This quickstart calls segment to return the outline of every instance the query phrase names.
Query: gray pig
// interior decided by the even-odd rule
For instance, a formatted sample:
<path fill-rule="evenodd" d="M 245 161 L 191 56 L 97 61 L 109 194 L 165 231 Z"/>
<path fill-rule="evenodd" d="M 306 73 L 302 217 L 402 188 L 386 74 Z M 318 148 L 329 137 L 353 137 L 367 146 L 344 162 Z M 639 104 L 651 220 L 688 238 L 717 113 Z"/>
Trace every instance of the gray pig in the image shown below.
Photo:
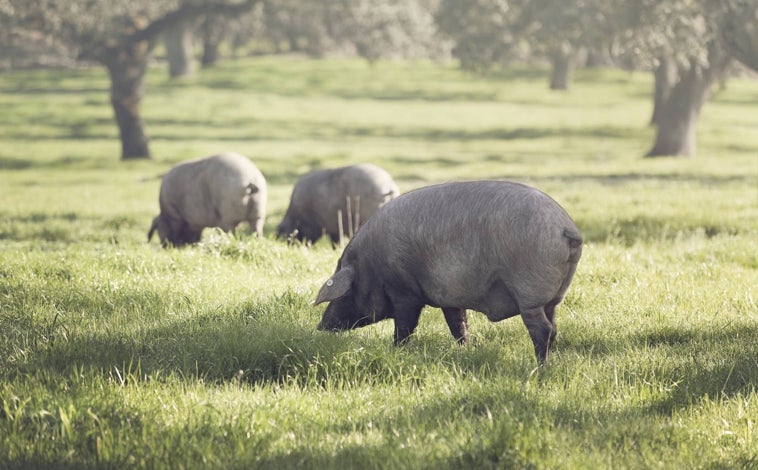
<path fill-rule="evenodd" d="M 267 186 L 264 177 L 255 165 L 245 156 L 232 152 L 228 152 L 181 163 L 173 167 L 163 178 L 159 195 L 160 213 L 153 221 L 148 234 L 148 242 L 157 229 L 162 246 L 179 246 L 199 242 L 204 227 L 218 227 L 227 232 L 234 232 L 236 226 L 243 221 L 248 221 L 251 230 L 262 237 L 266 208 Z"/>
<path fill-rule="evenodd" d="M 482 312 L 492 321 L 498 321 L 520 314 L 530 334 L 538 361 L 544 363 L 556 332 L 554 315 L 570 284 L 582 252 L 582 238 L 572 219 L 553 199 L 536 189 L 516 183 L 496 181 L 476 181 L 440 184 L 412 191 L 388 203 L 367 222 L 345 248 L 334 274 L 320 289 L 315 304 L 329 302 L 317 329 L 337 331 L 364 326 L 388 318 L 395 318 L 395 344 L 404 343 L 417 326 L 422 306 L 427 305 L 441 308 L 453 336 L 462 344 L 468 340 L 466 308 Z"/>
<path fill-rule="evenodd" d="M 288 237 L 292 236 L 301 241 L 315 242 L 324 234 L 328 235 L 333 243 L 337 243 L 343 235 L 349 237 L 364 223 L 384 204 L 399 194 L 398 187 L 386 171 L 372 164 L 360 164 L 340 168 L 315 171 L 300 178 L 294 186 L 289 206 L 282 221 L 277 228 L 278 236 Z"/>

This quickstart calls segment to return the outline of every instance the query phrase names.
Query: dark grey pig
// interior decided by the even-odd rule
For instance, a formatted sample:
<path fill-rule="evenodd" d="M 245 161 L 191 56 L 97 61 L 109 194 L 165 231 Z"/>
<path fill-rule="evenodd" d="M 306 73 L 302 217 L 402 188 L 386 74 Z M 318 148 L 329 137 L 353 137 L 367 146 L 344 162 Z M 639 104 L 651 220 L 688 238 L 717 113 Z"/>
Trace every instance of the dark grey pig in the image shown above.
<path fill-rule="evenodd" d="M 399 194 L 398 187 L 386 171 L 372 164 L 360 164 L 340 168 L 315 171 L 300 178 L 294 186 L 289 206 L 282 221 L 277 228 L 278 236 L 291 237 L 312 242 L 317 240 L 324 234 L 328 235 L 335 244 L 344 236 L 349 237 L 384 204 Z"/>
<path fill-rule="evenodd" d="M 572 219 L 553 199 L 536 189 L 516 183 L 495 181 L 478 181 L 441 184 L 412 191 L 388 203 L 367 222 L 345 248 L 334 275 L 320 289 L 315 304 L 330 301 L 318 326 L 320 330 L 345 330 L 367 325 L 388 318 L 395 318 L 395 344 L 403 343 L 417 326 L 422 306 L 427 305 L 441 308 L 453 337 L 463 344 L 468 338 L 466 308 L 482 312 L 492 321 L 498 321 L 520 314 L 530 334 L 538 360 L 544 362 L 556 333 L 554 315 L 570 284 L 582 252 L 582 238 Z"/>
<path fill-rule="evenodd" d="M 148 234 L 148 242 L 157 229 L 162 246 L 179 246 L 199 242 L 204 227 L 218 227 L 227 232 L 234 232 L 236 226 L 243 221 L 247 221 L 252 229 L 258 236 L 262 236 L 266 207 L 267 187 L 265 178 L 255 165 L 246 157 L 236 153 L 229 152 L 184 162 L 173 167 L 163 178 L 159 193 L 160 214 L 154 219 Z"/>

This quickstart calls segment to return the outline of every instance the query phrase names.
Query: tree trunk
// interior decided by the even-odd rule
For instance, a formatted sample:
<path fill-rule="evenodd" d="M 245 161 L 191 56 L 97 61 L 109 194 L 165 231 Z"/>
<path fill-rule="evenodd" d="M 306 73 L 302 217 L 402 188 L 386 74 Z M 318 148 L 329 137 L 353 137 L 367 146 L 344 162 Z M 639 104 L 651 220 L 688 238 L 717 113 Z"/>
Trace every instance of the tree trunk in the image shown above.
<path fill-rule="evenodd" d="M 598 48 L 590 49 L 587 54 L 585 66 L 589 68 L 595 68 L 612 67 L 615 65 L 614 60 L 608 48 L 606 47 L 600 47 Z"/>
<path fill-rule="evenodd" d="M 655 82 L 654 91 L 654 106 L 650 124 L 657 125 L 661 114 L 661 110 L 668 99 L 676 82 L 677 76 L 677 70 L 675 62 L 665 57 L 659 58 L 659 63 L 655 70 L 654 75 Z"/>
<path fill-rule="evenodd" d="M 694 156 L 696 148 L 696 129 L 700 110 L 710 87 L 706 88 L 706 84 L 697 78 L 697 71 L 693 68 L 686 72 L 676 85 L 671 90 L 670 97 L 658 107 L 655 124 L 657 128 L 657 137 L 653 148 L 648 152 L 647 157 L 664 156 Z"/>
<path fill-rule="evenodd" d="M 211 15 L 207 15 L 203 21 L 202 27 L 203 41 L 203 50 L 201 58 L 201 67 L 206 68 L 212 67 L 217 64 L 219 57 L 219 48 L 224 36 L 224 25 L 221 19 Z"/>
<path fill-rule="evenodd" d="M 7 17 L 2 17 L 2 31 L 0 31 L 0 36 L 2 43 L 2 48 L 0 48 L 0 71 L 3 67 L 3 55 L 6 55 L 9 69 L 14 69 L 16 64 L 15 59 L 16 52 L 15 50 L 14 37 L 15 31 L 13 17 L 9 16 Z"/>
<path fill-rule="evenodd" d="M 169 74 L 170 78 L 177 78 L 190 76 L 194 73 L 193 38 L 191 22 L 187 21 L 180 21 L 166 30 L 164 34 L 164 43 L 166 50 L 166 55 L 169 65 Z"/>
<path fill-rule="evenodd" d="M 135 44 L 121 46 L 112 50 L 105 61 L 111 80 L 111 101 L 120 133 L 122 148 L 122 160 L 142 158 L 151 158 L 148 146 L 148 139 L 144 130 L 144 126 L 140 113 L 140 103 L 144 93 L 144 76 L 146 69 L 149 49 L 147 41 L 142 41 Z"/>
<path fill-rule="evenodd" d="M 550 57 L 551 66 L 550 85 L 550 90 L 568 90 L 571 78 L 573 64 L 572 63 L 572 57 L 570 47 L 563 45 L 551 52 Z"/>
<path fill-rule="evenodd" d="M 219 43 L 210 41 L 205 38 L 203 45 L 203 52 L 201 58 L 201 68 L 209 68 L 214 66 L 218 63 L 219 55 Z"/>
<path fill-rule="evenodd" d="M 647 153 L 646 157 L 671 156 L 691 157 L 696 154 L 696 133 L 698 120 L 701 108 L 707 100 L 714 84 L 722 78 L 728 67 L 729 59 L 717 48 L 711 47 L 709 51 L 709 63 L 707 67 L 697 65 L 693 63 L 687 71 L 680 73 L 677 81 L 671 89 L 669 97 L 663 104 L 659 111 L 659 115 L 655 124 L 657 128 L 656 140 L 652 149 Z"/>

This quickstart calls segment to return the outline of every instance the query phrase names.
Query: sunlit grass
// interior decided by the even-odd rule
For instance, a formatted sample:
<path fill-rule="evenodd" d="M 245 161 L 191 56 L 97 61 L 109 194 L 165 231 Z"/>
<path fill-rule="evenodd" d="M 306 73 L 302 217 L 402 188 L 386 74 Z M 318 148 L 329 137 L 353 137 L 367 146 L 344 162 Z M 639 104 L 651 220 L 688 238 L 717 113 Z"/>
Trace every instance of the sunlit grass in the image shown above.
<path fill-rule="evenodd" d="M 698 157 L 687 159 L 642 159 L 654 135 L 649 127 L 651 77 L 612 70 L 579 70 L 570 93 L 548 93 L 544 70 L 516 67 L 483 78 L 431 63 L 395 63 L 262 57 L 224 64 L 178 84 L 167 80 L 165 69 L 151 68 L 142 111 L 154 156 L 152 161 L 121 162 L 104 70 L 6 72 L 0 78 L 0 388 L 0 468 L 751 468 L 758 465 L 756 422 L 758 359 L 758 131 L 758 81 L 732 80 L 705 106 L 700 120 Z M 587 241 L 576 278 L 557 317 L 560 334 L 547 366 L 537 370 L 529 336 L 518 318 L 492 325 L 482 315 L 471 313 L 472 345 L 456 346 L 438 309 L 426 309 L 414 339 L 404 348 L 393 348 L 391 321 L 338 335 L 315 331 L 322 307 L 311 306 L 316 290 L 334 269 L 340 251 L 322 242 L 309 249 L 272 239 L 297 176 L 313 169 L 367 161 L 378 163 L 394 176 L 403 192 L 436 181 L 506 177 L 546 190 L 574 216 Z M 241 228 L 236 239 L 209 229 L 198 246 L 173 251 L 146 242 L 146 231 L 157 210 L 158 177 L 177 161 L 230 149 L 250 155 L 269 180 L 269 212 L 263 241 Z"/>

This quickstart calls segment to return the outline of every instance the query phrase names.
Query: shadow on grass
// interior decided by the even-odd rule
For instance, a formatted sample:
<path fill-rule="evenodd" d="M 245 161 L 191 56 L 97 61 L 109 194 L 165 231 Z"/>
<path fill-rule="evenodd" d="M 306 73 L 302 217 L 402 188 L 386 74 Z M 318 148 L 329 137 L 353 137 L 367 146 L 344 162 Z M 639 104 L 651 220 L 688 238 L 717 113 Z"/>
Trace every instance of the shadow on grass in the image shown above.
<path fill-rule="evenodd" d="M 0 156 L 0 170 L 24 170 L 47 169 L 80 169 L 95 170 L 99 169 L 108 170 L 112 170 L 118 163 L 123 162 L 115 149 L 116 141 L 114 141 L 114 153 L 111 155 L 105 155 L 96 157 L 77 155 L 65 155 L 55 159 L 37 160 L 31 159 L 27 160 L 14 157 L 4 157 Z M 33 140 L 41 140 L 34 137 Z M 31 186 L 36 183 L 30 183 Z M 98 181 L 94 179 L 91 181 Z"/>
<path fill-rule="evenodd" d="M 696 405 L 703 398 L 731 397 L 738 393 L 749 394 L 758 387 L 758 328 L 743 329 L 735 327 L 702 334 L 676 331 L 648 332 L 633 336 L 630 342 L 647 347 L 669 346 L 689 350 L 683 353 L 695 353 L 703 335 L 713 342 L 733 341 L 735 332 L 752 344 L 747 347 L 730 349 L 719 356 L 715 362 L 710 358 L 703 358 L 693 374 L 683 377 L 675 390 L 664 399 L 648 405 L 631 406 L 620 411 L 608 407 L 576 409 L 570 404 L 541 399 L 539 393 L 525 393 L 522 364 L 514 365 L 518 373 L 508 374 L 508 369 L 498 370 L 489 377 L 478 375 L 476 371 L 463 369 L 477 378 L 474 389 L 449 387 L 442 393 L 431 393 L 423 403 L 392 410 L 379 409 L 357 421 L 339 421 L 328 427 L 327 434 L 347 435 L 357 433 L 364 436 L 379 435 L 374 445 L 342 446 L 336 454 L 316 452 L 309 448 L 295 448 L 288 455 L 269 458 L 264 466 L 280 465 L 305 459 L 315 465 L 369 461 L 385 453 L 387 449 L 402 448 L 404 436 L 393 431 L 407 427 L 407 423 L 435 423 L 439 426 L 430 442 L 452 438 L 446 435 L 445 423 L 460 417 L 480 424 L 481 432 L 467 443 L 463 453 L 437 461 L 431 456 L 423 463 L 435 468 L 457 468 L 528 467 L 535 455 L 544 455 L 546 450 L 539 422 L 554 424 L 556 428 L 568 428 L 572 435 L 583 436 L 596 433 L 599 425 L 606 429 L 594 444 L 614 446 L 636 437 L 643 442 L 648 441 L 642 436 L 649 431 L 653 437 L 665 426 L 668 440 L 686 442 L 691 439 L 687 430 L 670 429 L 652 416 L 661 416 L 665 422 L 674 411 Z M 715 467 L 730 466 L 737 462 L 754 462 L 748 454 L 737 454 L 730 457 L 724 466 L 714 462 Z M 537 380 L 536 387 L 550 387 L 551 372 L 548 368 Z M 393 454 L 384 463 L 395 458 L 402 462 L 407 456 Z M 451 366 L 461 365 L 456 359 L 447 358 Z M 574 349 L 576 345 L 561 345 L 567 349 Z M 669 370 L 658 373 L 665 377 Z"/>
<path fill-rule="evenodd" d="M 667 414 L 676 409 L 683 408 L 693 404 L 703 397 L 734 396 L 738 394 L 758 390 L 758 325 L 743 326 L 730 325 L 709 331 L 684 331 L 672 328 L 667 330 L 646 332 L 636 335 L 631 341 L 650 347 L 669 347 L 679 349 L 689 355 L 689 362 L 696 373 L 683 376 L 671 394 L 656 406 L 658 412 Z M 701 351 L 706 350 L 712 352 L 717 349 L 716 354 L 703 355 Z M 708 348 L 701 347 L 706 343 L 710 344 Z"/>
<path fill-rule="evenodd" d="M 270 77 L 253 84 L 232 79 L 219 77 L 214 79 L 204 81 L 204 86 L 210 89 L 225 90 L 236 90 L 257 93 L 269 93 L 285 97 L 326 96 L 346 100 L 407 101 L 446 102 L 464 101 L 469 102 L 489 102 L 498 101 L 497 90 L 466 90 L 463 85 L 455 90 L 443 90 L 421 86 L 410 86 L 404 89 L 398 89 L 390 85 L 379 87 L 372 87 L 373 80 L 357 80 L 353 83 L 341 87 L 335 86 L 335 80 L 331 80 L 327 77 L 319 78 L 315 77 L 297 82 L 285 79 L 277 80 Z M 356 87 L 354 83 L 363 83 L 369 85 L 364 87 Z"/>
<path fill-rule="evenodd" d="M 22 170 L 30 168 L 38 165 L 37 161 L 12 157 L 0 157 L 0 170 Z"/>
<path fill-rule="evenodd" d="M 86 141 L 118 139 L 118 128 L 115 120 L 111 118 L 98 117 L 86 118 L 75 117 L 56 114 L 41 114 L 33 118 L 34 126 L 21 125 L 11 121 L 7 122 L 13 130 L 5 133 L 6 139 L 17 140 L 31 139 L 44 141 L 49 140 L 69 140 Z"/>
<path fill-rule="evenodd" d="M 429 358 L 427 348 L 448 348 L 447 343 L 422 344 L 423 338 L 416 338 L 409 348 L 393 348 L 390 339 L 379 334 L 367 339 L 354 333 L 334 334 L 314 331 L 321 311 L 312 307 L 310 297 L 288 291 L 280 295 L 199 312 L 183 319 L 154 313 L 153 320 L 136 330 L 118 332 L 106 327 L 105 332 L 80 331 L 75 325 L 66 325 L 63 316 L 55 326 L 67 334 L 56 335 L 52 330 L 45 334 L 56 339 L 45 344 L 33 367 L 65 374 L 71 367 L 86 366 L 108 373 L 125 364 L 139 364 L 144 375 L 175 373 L 212 382 L 223 382 L 237 377 L 241 369 L 250 383 L 301 381 L 305 384 L 368 383 L 413 379 L 418 373 L 405 376 L 402 369 L 421 369 Z M 602 336 L 602 332 L 560 339 L 556 346 L 559 351 L 597 358 L 631 348 L 671 347 L 672 353 L 692 357 L 694 373 L 684 377 L 664 408 L 689 405 L 701 396 L 745 392 L 758 386 L 758 326 L 729 325 L 709 331 L 652 328 L 629 336 Z M 108 322 L 109 315 L 116 314 L 122 309 L 153 312 L 165 301 L 160 294 L 150 291 L 119 291 L 103 299 L 92 299 L 82 294 L 55 301 L 71 311 L 100 311 L 95 323 Z M 435 360 L 486 379 L 495 375 L 521 374 L 521 367 L 514 368 L 497 360 L 496 344 L 476 343 L 464 354 L 449 354 Z M 714 345 L 724 345 L 715 356 L 698 359 L 697 355 L 704 345 L 714 352 Z M 193 310 L 191 300 L 182 297 L 170 302 L 183 310 Z M 303 312 L 308 312 L 308 320 L 303 324 Z"/>
<path fill-rule="evenodd" d="M 107 96 L 109 89 L 108 87 L 101 88 L 97 87 L 89 87 L 67 88 L 60 87 L 55 84 L 51 84 L 47 81 L 43 79 L 39 79 L 31 82 L 22 84 L 15 87 L 7 87 L 1 91 L 7 92 L 17 95 L 39 95 L 43 96 L 50 95 L 75 95 L 102 94 Z"/>
<path fill-rule="evenodd" d="M 37 241 L 59 243 L 70 243 L 88 241 L 114 243 L 122 232 L 127 231 L 134 227 L 144 228 L 146 234 L 149 227 L 149 219 L 141 220 L 135 216 L 117 214 L 112 216 L 101 216 L 84 215 L 73 212 L 49 213 L 40 213 L 36 212 L 25 215 L 7 215 L 0 212 L 3 222 L 0 226 L 0 240 L 10 240 L 22 242 L 32 242 Z"/>
<path fill-rule="evenodd" d="M 319 314 L 306 296 L 290 291 L 263 299 L 196 311 L 191 298 L 166 299 L 162 294 L 144 289 L 110 294 L 106 307 L 85 299 L 82 304 L 68 304 L 67 310 L 99 312 L 93 322 L 105 324 L 124 307 L 136 312 L 153 311 L 152 322 L 141 321 L 139 328 L 122 330 L 112 327 L 81 331 L 77 325 L 66 325 L 64 314 L 55 322 L 50 319 L 18 324 L 4 341 L 23 344 L 30 359 L 26 366 L 3 371 L 3 377 L 31 374 L 65 382 L 67 376 L 89 370 L 123 384 L 148 381 L 155 377 L 175 376 L 207 383 L 247 383 L 253 385 L 296 385 L 305 389 L 326 387 L 340 389 L 381 385 L 403 385 L 410 390 L 426 386 L 426 379 L 447 367 L 461 380 L 476 384 L 475 393 L 454 383 L 438 392 L 427 391 L 428 398 L 414 406 L 379 408 L 356 421 L 351 418 L 332 420 L 325 431 L 329 434 L 379 435 L 375 445 L 343 445 L 333 453 L 300 443 L 285 453 L 264 453 L 266 461 L 256 461 L 262 468 L 288 466 L 306 457 L 312 465 L 370 461 L 391 448 L 401 448 L 406 435 L 392 430 L 408 428 L 408 423 L 443 424 L 460 416 L 479 422 L 485 429 L 453 460 L 434 462 L 441 468 L 463 468 L 518 462 L 528 463 L 531 455 L 542 452 L 539 427 L 528 423 L 547 422 L 586 434 L 600 422 L 611 432 L 604 440 L 609 444 L 656 426 L 650 415 L 668 417 L 674 411 L 691 407 L 706 397 L 732 396 L 753 391 L 758 387 L 758 326 L 731 325 L 708 331 L 651 328 L 624 336 L 604 336 L 602 331 L 559 339 L 557 354 L 571 353 L 590 361 L 601 361 L 603 356 L 665 347 L 674 361 L 691 361 L 684 372 L 675 374 L 679 383 L 665 397 L 619 411 L 609 407 L 576 410 L 572 405 L 541 399 L 538 392 L 525 393 L 524 387 L 551 387 L 551 381 L 561 382 L 563 377 L 548 369 L 534 381 L 527 376 L 535 358 L 531 355 L 513 363 L 502 361 L 495 341 L 470 345 L 466 351 L 417 336 L 407 348 L 394 348 L 388 336 L 322 333 L 314 331 Z M 665 361 L 642 367 L 639 374 L 665 378 L 672 376 L 672 369 Z M 169 316 L 162 311 L 168 301 L 179 313 Z M 10 318 L 0 317 L 0 328 L 8 332 Z M 440 428 L 433 439 L 446 439 L 444 428 Z M 633 374 L 639 372 L 628 362 L 627 371 Z M 421 458 L 416 453 L 404 457 Z M 402 463 L 403 454 L 394 456 Z M 20 340 L 31 335 L 35 340 Z"/>
<path fill-rule="evenodd" d="M 668 327 L 664 328 L 652 328 L 626 336 L 616 336 L 584 335 L 570 339 L 562 338 L 556 346 L 559 350 L 598 359 L 625 351 L 629 355 L 636 349 L 644 350 L 664 348 L 671 351 L 670 355 L 679 356 L 679 361 L 687 362 L 687 369 L 696 372 L 681 376 L 677 386 L 665 400 L 655 405 L 656 411 L 667 414 L 676 409 L 692 405 L 702 397 L 732 396 L 739 393 L 747 393 L 758 388 L 758 325 L 735 325 L 731 324 L 710 330 L 699 330 Z M 665 376 L 669 373 L 667 364 L 662 364 L 662 370 L 654 375 Z"/>
<path fill-rule="evenodd" d="M 644 173 L 626 172 L 628 173 L 608 174 L 577 174 L 544 176 L 532 178 L 536 181 L 550 181 L 565 182 L 570 184 L 586 182 L 593 182 L 600 183 L 607 186 L 617 186 L 640 181 L 648 182 L 653 181 L 667 183 L 697 183 L 704 186 L 716 186 L 727 185 L 735 183 L 750 183 L 754 181 L 758 181 L 756 175 L 745 174 L 717 175 L 679 174 L 667 174 Z"/>
<path fill-rule="evenodd" d="M 739 220 L 733 222 L 725 221 L 712 222 L 696 221 L 637 215 L 629 218 L 608 220 L 586 219 L 580 214 L 574 218 L 581 231 L 585 241 L 600 243 L 611 241 L 619 242 L 626 246 L 631 246 L 638 242 L 654 241 L 659 242 L 675 240 L 682 237 L 696 235 L 711 238 L 721 235 L 737 235 L 750 232 L 752 227 L 741 225 Z"/>
<path fill-rule="evenodd" d="M 207 129 L 214 127 L 222 128 L 228 130 L 230 126 L 218 124 L 213 125 L 200 122 L 191 122 L 180 124 L 186 129 L 196 128 L 198 132 L 188 131 L 182 135 L 163 133 L 159 127 L 150 134 L 154 140 L 181 141 L 193 139 L 206 133 L 215 140 L 221 141 L 254 140 L 290 140 L 295 136 L 325 139 L 340 137 L 395 139 L 429 141 L 460 141 L 465 142 L 487 140 L 536 140 L 548 138 L 605 138 L 629 140 L 640 138 L 644 130 L 617 126 L 573 127 L 529 128 L 496 128 L 473 130 L 385 126 L 336 126 L 330 123 L 298 122 L 290 120 L 280 122 L 264 121 L 254 122 L 231 127 L 238 130 L 230 135 L 218 135 Z"/>

